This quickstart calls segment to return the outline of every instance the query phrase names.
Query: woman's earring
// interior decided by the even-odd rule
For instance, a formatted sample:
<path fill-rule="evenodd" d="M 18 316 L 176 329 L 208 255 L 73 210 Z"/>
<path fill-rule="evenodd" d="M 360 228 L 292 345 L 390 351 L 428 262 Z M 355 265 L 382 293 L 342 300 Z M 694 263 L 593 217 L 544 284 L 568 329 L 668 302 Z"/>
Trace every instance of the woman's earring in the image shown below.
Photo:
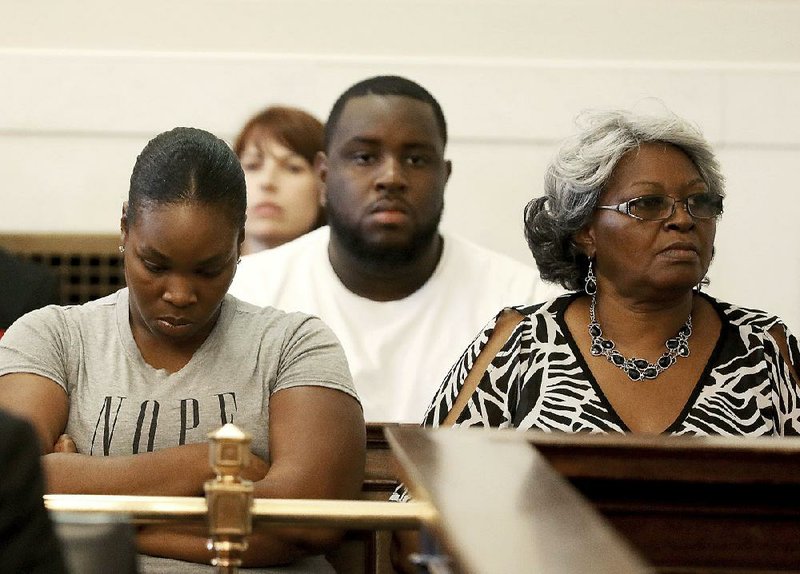
<path fill-rule="evenodd" d="M 123 245 L 119 245 L 118 248 L 119 252 L 122 254 L 124 254 L 125 250 L 125 247 Z"/>
<path fill-rule="evenodd" d="M 708 284 L 709 281 L 708 281 L 707 277 L 704 277 L 696 286 L 696 293 L 700 293 L 702 288 L 704 284 Z"/>
<path fill-rule="evenodd" d="M 589 259 L 587 275 L 585 279 L 585 291 L 588 295 L 593 296 L 597 293 L 597 287 L 596 278 L 593 272 L 593 260 Z"/>

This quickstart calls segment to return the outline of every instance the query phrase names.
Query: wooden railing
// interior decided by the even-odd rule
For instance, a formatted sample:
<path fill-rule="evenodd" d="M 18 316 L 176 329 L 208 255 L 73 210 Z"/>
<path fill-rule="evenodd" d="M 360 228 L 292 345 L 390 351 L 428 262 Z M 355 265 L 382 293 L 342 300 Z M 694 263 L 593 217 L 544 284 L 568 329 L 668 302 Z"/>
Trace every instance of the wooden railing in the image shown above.
<path fill-rule="evenodd" d="M 544 455 L 556 471 L 567 478 L 659 571 L 664 573 L 715 572 L 757 573 L 800 572 L 800 475 L 800 438 L 701 438 L 577 435 L 527 434 L 529 444 Z"/>
<path fill-rule="evenodd" d="M 746 438 L 563 434 L 485 430 L 492 444 L 523 441 L 542 455 L 553 469 L 570 482 L 653 566 L 656 571 L 669 574 L 700 573 L 773 574 L 779 572 L 800 572 L 800 496 L 800 438 Z M 379 439 L 378 429 L 373 429 L 372 449 L 385 449 L 387 445 Z M 470 452 L 481 467 L 490 467 L 484 452 Z M 391 459 L 382 461 L 381 468 L 394 468 L 392 451 L 382 450 Z M 398 427 L 400 432 L 413 427 Z"/>
<path fill-rule="evenodd" d="M 649 572 L 649 566 L 609 524 L 517 433 L 516 440 L 495 440 L 497 431 L 461 429 L 387 429 L 388 439 L 400 463 L 401 475 L 417 501 L 428 502 L 437 512 L 425 525 L 436 534 L 454 571 L 487 574 L 559 573 L 628 574 Z"/>

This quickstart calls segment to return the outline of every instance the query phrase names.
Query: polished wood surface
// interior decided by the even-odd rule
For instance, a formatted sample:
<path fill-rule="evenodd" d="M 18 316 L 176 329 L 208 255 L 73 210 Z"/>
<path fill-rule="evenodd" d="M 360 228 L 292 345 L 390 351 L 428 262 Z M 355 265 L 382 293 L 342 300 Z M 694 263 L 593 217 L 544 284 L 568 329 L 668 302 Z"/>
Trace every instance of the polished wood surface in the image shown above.
<path fill-rule="evenodd" d="M 542 453 L 560 473 L 573 479 L 581 477 L 614 479 L 619 478 L 654 479 L 748 484 L 762 482 L 774 484 L 796 484 L 800 478 L 800 438 L 767 437 L 763 438 L 721 437 L 691 437 L 624 435 L 601 435 L 531 432 L 524 433 L 529 443 Z"/>
<path fill-rule="evenodd" d="M 391 528 L 368 531 L 362 530 L 352 530 L 347 533 L 344 543 L 335 551 L 327 556 L 336 571 L 343 574 L 395 574 L 390 562 Z M 397 464 L 384 434 L 385 428 L 396 428 L 402 426 L 411 426 L 415 427 L 419 425 L 401 425 L 397 423 L 367 423 L 366 428 L 367 449 L 364 481 L 362 487 L 362 499 L 372 501 L 387 501 L 399 483 Z"/>
<path fill-rule="evenodd" d="M 488 430 L 496 435 L 494 440 L 516 442 L 522 434 L 531 446 L 541 453 L 558 473 L 569 480 L 661 573 L 700 573 L 773 574 L 779 572 L 800 574 L 800 498 L 800 438 L 684 437 L 627 435 L 591 435 Z"/>
<path fill-rule="evenodd" d="M 528 433 L 524 435 L 531 446 L 543 454 L 557 471 L 569 479 L 660 572 L 733 572 L 740 574 L 787 572 L 800 573 L 800 438 L 648 437 L 628 435 L 579 435 Z M 497 440 L 516 440 L 512 434 Z"/>
<path fill-rule="evenodd" d="M 385 436 L 385 430 L 391 428 L 418 428 L 418 425 L 413 425 L 393 423 L 366 423 L 367 445 L 365 475 L 362 491 L 363 498 L 369 500 L 379 500 L 386 501 L 399 484 L 397 463 Z"/>
<path fill-rule="evenodd" d="M 401 467 L 401 476 L 417 499 L 430 502 L 438 514 L 428 523 L 454 562 L 458 572 L 479 574 L 524 572 L 617 574 L 649 571 L 647 565 L 593 508 L 528 444 L 523 435 L 516 434 L 516 440 L 511 440 L 507 433 L 474 429 L 447 429 L 391 428 L 385 432 Z"/>

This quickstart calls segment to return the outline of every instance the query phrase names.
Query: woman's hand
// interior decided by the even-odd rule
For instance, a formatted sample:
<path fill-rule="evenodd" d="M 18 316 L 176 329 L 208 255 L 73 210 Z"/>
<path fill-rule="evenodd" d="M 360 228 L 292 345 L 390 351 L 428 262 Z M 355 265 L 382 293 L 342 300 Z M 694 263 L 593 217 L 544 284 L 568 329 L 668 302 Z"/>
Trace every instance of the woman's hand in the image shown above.
<path fill-rule="evenodd" d="M 282 390 L 273 394 L 270 401 L 270 465 L 254 455 L 241 476 L 251 480 L 261 475 L 261 479 L 254 480 L 254 495 L 258 498 L 314 498 L 335 499 L 358 498 L 363 480 L 365 457 L 365 428 L 361 408 L 357 401 L 343 392 L 323 387 L 303 386 Z M 285 564 L 303 555 L 323 552 L 337 542 L 342 534 L 337 530 L 314 528 L 275 528 L 256 525 L 249 539 L 249 547 L 242 558 L 246 567 Z M 205 545 L 208 535 L 207 530 L 160 525 L 154 525 L 141 528 L 138 539 L 139 551 L 146 554 L 207 563 L 211 555 Z"/>
<path fill-rule="evenodd" d="M 241 471 L 241 478 L 255 482 L 257 482 L 265 478 L 270 468 L 270 465 L 259 457 L 252 453 L 250 453 L 250 460 L 248 465 Z"/>
<path fill-rule="evenodd" d="M 366 442 L 363 415 L 360 405 L 354 398 L 341 391 L 323 387 L 301 386 L 277 391 L 270 398 L 270 469 L 264 479 L 255 483 L 255 496 L 261 498 L 328 499 L 359 499 L 364 473 Z M 317 528 L 273 528 L 268 531 L 254 530 L 249 550 L 245 553 L 245 562 L 250 565 L 262 565 L 285 563 L 302 554 L 325 552 L 340 539 L 341 531 Z"/>
<path fill-rule="evenodd" d="M 62 455 L 80 454 L 74 441 L 67 433 L 61 434 L 53 446 L 52 453 L 44 457 L 45 468 L 54 469 L 61 468 L 62 472 L 68 469 L 74 470 L 68 473 L 71 477 L 69 482 L 58 481 L 54 472 L 47 491 L 54 492 L 124 494 L 194 496 L 203 496 L 203 482 L 213 478 L 213 473 L 208 465 L 208 443 L 181 446 L 154 453 L 144 453 L 140 455 L 109 457 L 100 457 L 82 456 L 80 460 Z M 181 465 L 183 477 L 196 476 L 182 486 L 182 491 L 165 492 L 160 475 L 164 472 L 173 474 L 172 467 L 163 456 L 170 451 L 185 462 Z M 242 470 L 241 478 L 255 482 L 263 480 L 269 471 L 270 465 L 262 459 L 251 453 L 249 465 Z M 104 476 L 103 480 L 108 490 L 88 482 L 81 482 L 79 478 L 82 469 L 95 468 Z M 196 492 L 184 490 L 191 487 L 193 479 L 196 483 Z M 138 474 L 143 480 L 131 480 L 129 474 Z M 128 480 L 121 484 L 122 491 L 115 491 L 119 482 Z M 177 481 L 173 480 L 169 483 L 171 488 Z M 142 468 L 141 474 L 134 469 Z M 113 478 L 119 474 L 120 481 Z"/>
<path fill-rule="evenodd" d="M 60 435 L 53 447 L 52 452 L 57 453 L 78 453 L 76 445 L 72 438 L 68 434 L 64 434 Z"/>

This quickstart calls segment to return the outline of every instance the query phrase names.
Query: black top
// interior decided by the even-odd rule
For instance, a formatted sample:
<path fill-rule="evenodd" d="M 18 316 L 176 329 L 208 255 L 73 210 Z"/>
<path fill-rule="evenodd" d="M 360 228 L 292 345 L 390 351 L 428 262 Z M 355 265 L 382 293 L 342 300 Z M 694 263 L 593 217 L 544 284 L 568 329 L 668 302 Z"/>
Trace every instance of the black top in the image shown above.
<path fill-rule="evenodd" d="M 599 433 L 630 432 L 606 398 L 587 365 L 564 320 L 564 311 L 578 294 L 570 294 L 539 305 L 517 308 L 523 319 L 490 365 L 455 425 Z M 702 293 L 716 311 L 722 324 L 720 336 L 706 366 L 682 412 L 664 433 L 678 435 L 722 435 L 733 436 L 800 435 L 800 389 L 769 330 L 779 328 L 786 339 L 792 364 L 800 365 L 800 350 L 797 340 L 776 316 L 718 301 Z M 440 387 L 425 417 L 425 426 L 439 426 L 449 411 L 468 373 L 493 331 L 496 318 L 486 326 L 454 366 Z M 631 385 L 647 385 L 647 381 L 631 381 Z"/>
<path fill-rule="evenodd" d="M 29 311 L 51 304 L 59 304 L 59 284 L 56 275 L 49 269 L 42 265 L 22 260 L 5 251 L 0 250 L 0 331 L 7 329 L 14 321 Z"/>
<path fill-rule="evenodd" d="M 66 574 L 62 552 L 43 502 L 43 478 L 40 463 L 40 452 L 38 439 L 32 427 L 27 423 L 0 410 L 0 510 L 0 569 L 4 572 L 21 572 L 37 574 Z"/>

